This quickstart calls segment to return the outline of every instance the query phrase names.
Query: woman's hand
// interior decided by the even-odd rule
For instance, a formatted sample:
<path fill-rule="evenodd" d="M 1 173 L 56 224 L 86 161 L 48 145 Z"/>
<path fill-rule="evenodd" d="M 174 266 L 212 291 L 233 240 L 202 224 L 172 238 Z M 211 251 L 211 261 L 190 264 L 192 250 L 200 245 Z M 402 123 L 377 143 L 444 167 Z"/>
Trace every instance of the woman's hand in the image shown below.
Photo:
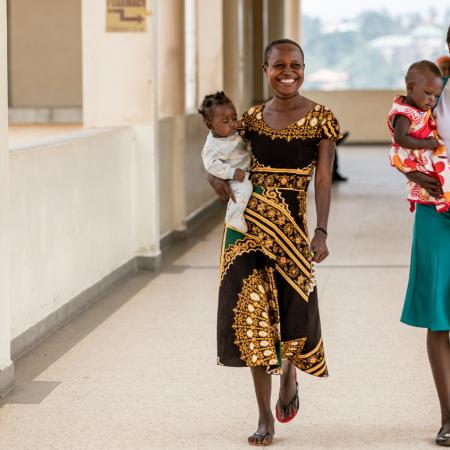
<path fill-rule="evenodd" d="M 234 195 L 228 182 L 212 175 L 208 173 L 207 179 L 210 184 L 220 199 L 226 202 L 231 198 L 233 202 L 236 202 Z"/>
<path fill-rule="evenodd" d="M 320 230 L 316 230 L 313 239 L 311 240 L 310 247 L 313 254 L 313 261 L 319 263 L 323 261 L 329 254 L 329 252 L 326 243 L 326 235 Z"/>
<path fill-rule="evenodd" d="M 405 176 L 411 181 L 417 184 L 423 188 L 433 197 L 438 198 L 442 197 L 443 193 L 441 185 L 439 181 L 433 177 L 430 176 L 418 171 L 413 172 L 405 173 Z"/>

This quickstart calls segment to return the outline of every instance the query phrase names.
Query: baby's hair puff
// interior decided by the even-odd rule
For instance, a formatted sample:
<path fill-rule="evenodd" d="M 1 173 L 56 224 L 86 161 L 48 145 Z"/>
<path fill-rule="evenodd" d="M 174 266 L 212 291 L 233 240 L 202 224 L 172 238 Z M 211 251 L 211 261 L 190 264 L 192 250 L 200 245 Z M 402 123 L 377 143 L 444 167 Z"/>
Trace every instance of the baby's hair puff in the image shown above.
<path fill-rule="evenodd" d="M 210 120 L 213 111 L 215 107 L 220 105 L 227 104 L 232 104 L 232 101 L 227 97 L 223 91 L 217 91 L 216 93 L 207 95 L 204 98 L 200 107 L 198 111 L 203 117 L 205 121 Z"/>

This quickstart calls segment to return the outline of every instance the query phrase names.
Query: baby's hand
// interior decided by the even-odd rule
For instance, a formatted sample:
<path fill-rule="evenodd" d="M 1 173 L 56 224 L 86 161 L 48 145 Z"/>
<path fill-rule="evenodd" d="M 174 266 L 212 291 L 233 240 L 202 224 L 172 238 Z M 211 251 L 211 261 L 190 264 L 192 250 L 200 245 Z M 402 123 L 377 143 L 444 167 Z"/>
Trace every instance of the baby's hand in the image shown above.
<path fill-rule="evenodd" d="M 424 147 L 426 149 L 434 150 L 441 146 L 442 144 L 436 139 L 432 137 L 428 137 L 428 138 L 423 139 Z"/>
<path fill-rule="evenodd" d="M 238 168 L 237 168 L 234 173 L 233 179 L 239 181 L 239 182 L 243 182 L 245 178 L 245 172 L 242 170 Z"/>

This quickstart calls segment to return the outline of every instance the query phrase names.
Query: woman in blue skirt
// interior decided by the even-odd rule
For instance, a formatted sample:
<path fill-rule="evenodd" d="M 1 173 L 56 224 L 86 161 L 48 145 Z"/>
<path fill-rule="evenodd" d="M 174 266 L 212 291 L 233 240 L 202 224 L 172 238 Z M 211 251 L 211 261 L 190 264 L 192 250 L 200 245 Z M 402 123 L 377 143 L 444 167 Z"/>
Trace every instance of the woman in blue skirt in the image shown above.
<path fill-rule="evenodd" d="M 450 324 L 450 212 L 438 213 L 434 205 L 418 204 L 415 215 L 409 283 L 401 319 L 403 323 L 413 326 L 427 328 L 427 351 L 440 403 L 442 419 L 441 428 L 436 437 L 436 444 L 450 447 L 450 342 L 449 338 Z M 450 82 L 444 77 L 445 87 L 434 111 L 439 135 L 446 145 L 447 153 L 450 152 Z M 439 180 L 417 171 L 405 174 L 410 181 L 422 187 L 433 197 L 438 198 L 443 194 Z M 450 52 L 450 26 L 447 35 L 447 43 Z"/>

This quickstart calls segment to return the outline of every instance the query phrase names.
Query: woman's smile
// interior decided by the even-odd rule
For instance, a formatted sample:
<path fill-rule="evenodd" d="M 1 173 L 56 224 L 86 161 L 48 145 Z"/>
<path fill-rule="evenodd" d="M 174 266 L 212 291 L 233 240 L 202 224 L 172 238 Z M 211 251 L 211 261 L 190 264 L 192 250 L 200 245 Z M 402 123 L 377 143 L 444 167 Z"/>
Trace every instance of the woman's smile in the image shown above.
<path fill-rule="evenodd" d="M 298 80 L 295 78 L 281 78 L 283 79 L 278 79 L 278 81 L 286 85 L 293 85 Z"/>

